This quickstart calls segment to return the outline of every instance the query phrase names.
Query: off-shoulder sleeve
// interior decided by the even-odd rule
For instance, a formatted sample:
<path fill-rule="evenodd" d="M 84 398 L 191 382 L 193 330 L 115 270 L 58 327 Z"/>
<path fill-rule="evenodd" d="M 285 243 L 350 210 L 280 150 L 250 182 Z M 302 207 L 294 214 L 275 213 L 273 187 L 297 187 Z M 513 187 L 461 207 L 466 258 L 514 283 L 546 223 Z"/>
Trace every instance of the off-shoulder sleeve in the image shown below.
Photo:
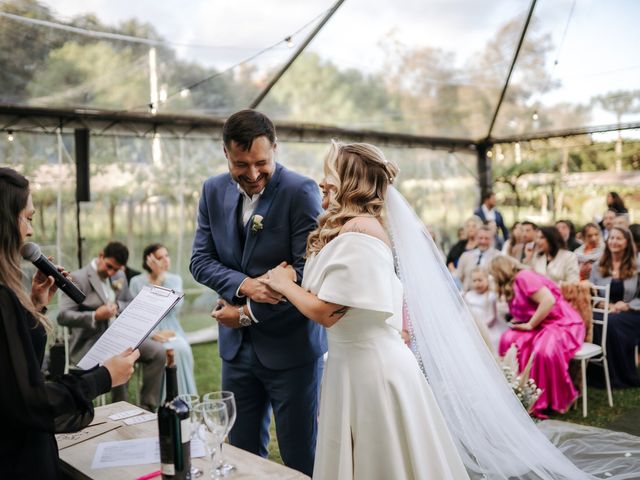
<path fill-rule="evenodd" d="M 363 234 L 347 234 L 339 235 L 326 246 L 327 251 L 321 251 L 312 272 L 311 291 L 324 301 L 350 307 L 382 312 L 389 316 L 394 314 L 394 280 L 398 281 L 394 271 L 392 254 L 383 242 L 376 238 Z"/>
<path fill-rule="evenodd" d="M 105 367 L 99 367 L 78 375 L 64 375 L 58 381 L 47 382 L 42 375 L 29 330 L 34 325 L 28 325 L 29 320 L 33 321 L 32 317 L 28 317 L 15 296 L 5 287 L 0 287 L 0 377 L 3 383 L 0 393 L 0 408 L 4 415 L 4 424 L 10 430 L 20 430 L 25 429 L 56 433 L 79 430 L 89 424 L 93 417 L 92 399 L 111 388 L 111 378 Z"/>

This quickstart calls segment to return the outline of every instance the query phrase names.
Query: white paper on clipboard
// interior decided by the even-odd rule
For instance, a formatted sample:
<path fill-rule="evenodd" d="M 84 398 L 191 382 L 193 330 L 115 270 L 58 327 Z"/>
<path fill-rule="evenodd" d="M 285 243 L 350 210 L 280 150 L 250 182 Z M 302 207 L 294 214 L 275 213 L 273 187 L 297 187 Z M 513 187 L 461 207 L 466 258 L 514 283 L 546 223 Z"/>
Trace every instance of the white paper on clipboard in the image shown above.
<path fill-rule="evenodd" d="M 184 294 L 158 286 L 144 286 L 140 292 L 110 326 L 80 361 L 77 366 L 85 370 L 92 368 L 113 356 L 121 353 L 129 347 L 137 348 L 153 329 L 182 298 Z"/>

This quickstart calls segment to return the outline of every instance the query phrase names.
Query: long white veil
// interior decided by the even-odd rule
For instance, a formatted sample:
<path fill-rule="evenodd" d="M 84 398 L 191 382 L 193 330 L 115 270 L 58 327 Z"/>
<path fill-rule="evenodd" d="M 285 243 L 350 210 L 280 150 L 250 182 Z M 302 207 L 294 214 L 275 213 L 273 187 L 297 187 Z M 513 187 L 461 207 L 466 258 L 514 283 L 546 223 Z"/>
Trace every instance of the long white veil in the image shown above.
<path fill-rule="evenodd" d="M 597 478 L 581 471 L 551 443 L 537 427 L 514 394 L 483 340 L 432 240 L 422 223 L 402 196 L 395 188 L 389 186 L 386 203 L 389 229 L 394 247 L 399 276 L 404 286 L 406 307 L 410 319 L 413 348 L 432 388 L 465 464 L 472 478 L 502 479 L 573 480 Z"/>

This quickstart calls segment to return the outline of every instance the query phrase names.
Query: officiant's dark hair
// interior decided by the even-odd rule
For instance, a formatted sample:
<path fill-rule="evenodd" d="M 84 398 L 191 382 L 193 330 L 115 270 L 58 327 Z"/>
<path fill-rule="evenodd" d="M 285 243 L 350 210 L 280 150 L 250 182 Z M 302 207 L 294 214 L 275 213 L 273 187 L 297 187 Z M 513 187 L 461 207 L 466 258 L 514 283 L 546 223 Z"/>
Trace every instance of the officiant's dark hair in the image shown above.
<path fill-rule="evenodd" d="M 275 143 L 276 136 L 275 127 L 272 121 L 264 114 L 255 110 L 247 109 L 235 113 L 228 118 L 224 124 L 222 131 L 224 144 L 227 148 L 231 148 L 231 142 L 234 142 L 245 151 L 251 150 L 253 141 L 257 138 L 263 136 L 267 137 L 271 144 Z"/>

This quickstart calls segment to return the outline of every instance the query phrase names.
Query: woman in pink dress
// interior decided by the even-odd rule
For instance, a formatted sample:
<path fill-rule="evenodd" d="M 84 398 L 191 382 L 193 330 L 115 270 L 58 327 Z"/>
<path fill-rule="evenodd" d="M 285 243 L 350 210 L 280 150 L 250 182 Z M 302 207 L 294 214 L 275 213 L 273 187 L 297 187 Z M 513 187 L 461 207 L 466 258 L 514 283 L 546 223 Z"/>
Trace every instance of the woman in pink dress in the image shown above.
<path fill-rule="evenodd" d="M 562 297 L 560 289 L 553 281 L 533 271 L 528 270 L 509 257 L 501 256 L 492 260 L 489 270 L 497 285 L 499 293 L 508 301 L 510 313 L 513 317 L 511 330 L 504 333 L 500 339 L 499 354 L 504 355 L 513 343 L 518 347 L 518 359 L 521 370 L 525 367 L 531 355 L 535 355 L 530 376 L 543 391 L 533 408 L 532 413 L 539 418 L 547 418 L 542 411 L 549 409 L 564 413 L 579 394 L 574 387 L 568 372 L 568 365 L 570 360 L 581 346 L 585 336 L 585 326 L 578 312 Z"/>

